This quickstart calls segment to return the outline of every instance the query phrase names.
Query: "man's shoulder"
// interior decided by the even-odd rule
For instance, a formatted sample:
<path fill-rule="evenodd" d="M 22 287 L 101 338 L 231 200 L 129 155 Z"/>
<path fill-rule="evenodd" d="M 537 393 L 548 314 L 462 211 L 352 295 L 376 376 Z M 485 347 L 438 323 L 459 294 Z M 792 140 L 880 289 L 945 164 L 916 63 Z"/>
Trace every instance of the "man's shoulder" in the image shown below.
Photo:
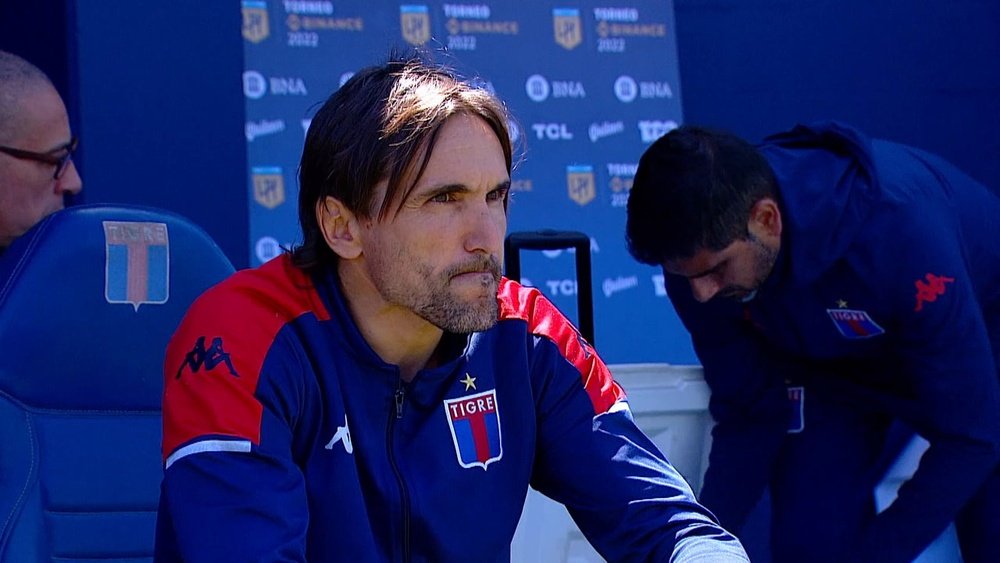
<path fill-rule="evenodd" d="M 502 278 L 498 291 L 499 321 L 505 321 L 520 320 L 526 322 L 531 333 L 544 324 L 553 325 L 570 324 L 556 306 L 535 287 L 528 287 L 507 278 Z"/>
<path fill-rule="evenodd" d="M 255 319 L 259 322 L 283 324 L 310 312 L 323 320 L 329 316 L 317 292 L 314 282 L 308 274 L 293 264 L 289 255 L 284 255 L 255 268 L 238 271 L 201 295 L 192 306 L 189 315 L 214 314 L 234 315 L 248 320 Z"/>

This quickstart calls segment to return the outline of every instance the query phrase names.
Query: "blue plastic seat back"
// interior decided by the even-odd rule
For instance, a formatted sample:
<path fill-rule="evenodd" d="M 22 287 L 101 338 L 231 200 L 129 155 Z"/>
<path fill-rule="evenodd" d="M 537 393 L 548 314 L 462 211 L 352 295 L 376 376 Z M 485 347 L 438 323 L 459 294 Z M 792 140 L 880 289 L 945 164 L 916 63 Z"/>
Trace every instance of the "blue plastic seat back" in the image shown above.
<path fill-rule="evenodd" d="M 178 215 L 145 207 L 76 206 L 50 216 L 16 241 L 0 259 L 0 561 L 50 561 L 83 560 L 143 561 L 152 560 L 156 510 L 162 473 L 160 450 L 162 375 L 165 346 L 193 299 L 234 271 L 230 262 L 204 231 Z"/>

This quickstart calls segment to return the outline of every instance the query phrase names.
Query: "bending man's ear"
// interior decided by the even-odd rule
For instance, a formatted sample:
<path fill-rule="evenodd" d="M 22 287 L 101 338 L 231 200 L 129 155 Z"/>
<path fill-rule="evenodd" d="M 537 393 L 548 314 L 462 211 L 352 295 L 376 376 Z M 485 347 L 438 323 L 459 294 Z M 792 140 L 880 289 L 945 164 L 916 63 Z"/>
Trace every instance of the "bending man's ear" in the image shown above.
<path fill-rule="evenodd" d="M 750 216 L 748 220 L 748 232 L 759 238 L 772 241 L 780 239 L 782 231 L 782 219 L 780 210 L 777 201 L 769 197 L 764 197 L 756 202 L 752 207 L 750 211 Z"/>

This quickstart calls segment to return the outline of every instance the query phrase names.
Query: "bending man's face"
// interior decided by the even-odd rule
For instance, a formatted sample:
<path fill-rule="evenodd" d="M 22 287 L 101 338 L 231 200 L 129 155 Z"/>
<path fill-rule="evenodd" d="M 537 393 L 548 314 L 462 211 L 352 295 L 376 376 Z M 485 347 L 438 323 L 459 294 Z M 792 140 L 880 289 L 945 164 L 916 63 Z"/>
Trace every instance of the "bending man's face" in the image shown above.
<path fill-rule="evenodd" d="M 450 332 L 465 333 L 484 330 L 496 323 L 498 315 L 497 291 L 502 269 L 503 245 L 507 222 L 505 201 L 510 181 L 500 141 L 487 124 L 478 117 L 460 114 L 449 119 L 443 126 L 424 172 L 398 213 L 382 221 L 372 220 L 364 222 L 364 257 L 371 280 L 385 301 L 408 309 L 437 327 Z M 383 184 L 377 188 L 384 194 Z"/>
<path fill-rule="evenodd" d="M 720 251 L 699 250 L 690 258 L 665 262 L 662 267 L 665 275 L 681 276 L 688 280 L 694 297 L 699 302 L 706 302 L 716 297 L 745 301 L 753 298 L 758 290 L 773 270 L 777 255 L 777 248 L 772 248 L 751 234 L 747 239 L 739 239 Z"/>

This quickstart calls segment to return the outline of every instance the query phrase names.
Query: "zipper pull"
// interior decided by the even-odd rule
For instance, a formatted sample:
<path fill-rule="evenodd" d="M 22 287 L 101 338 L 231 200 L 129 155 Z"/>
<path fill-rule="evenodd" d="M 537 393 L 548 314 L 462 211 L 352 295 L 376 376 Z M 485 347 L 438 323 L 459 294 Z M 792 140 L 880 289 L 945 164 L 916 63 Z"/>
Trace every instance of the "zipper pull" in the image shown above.
<path fill-rule="evenodd" d="M 397 388 L 394 395 L 395 400 L 396 412 L 396 419 L 402 419 L 403 408 L 405 393 L 402 380 L 401 379 L 399 385 Z"/>

